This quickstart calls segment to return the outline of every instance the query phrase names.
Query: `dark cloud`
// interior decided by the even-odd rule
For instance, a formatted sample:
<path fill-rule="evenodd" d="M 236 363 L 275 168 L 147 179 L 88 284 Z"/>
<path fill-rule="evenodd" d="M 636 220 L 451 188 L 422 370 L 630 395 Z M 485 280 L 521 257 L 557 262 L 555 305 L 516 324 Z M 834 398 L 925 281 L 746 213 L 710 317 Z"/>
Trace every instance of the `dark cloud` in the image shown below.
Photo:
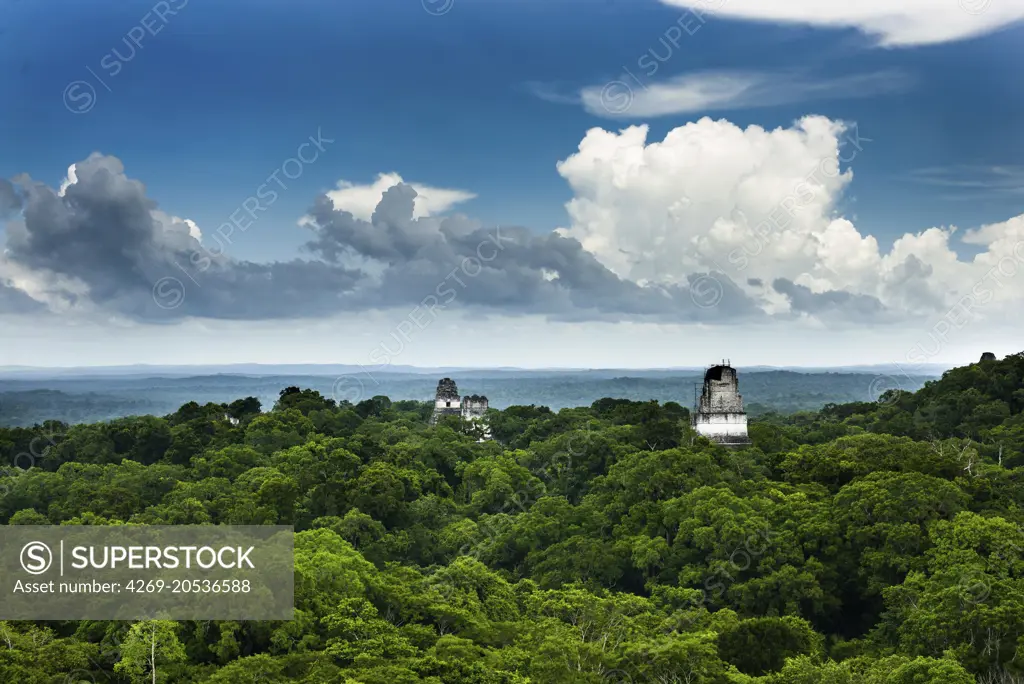
<path fill-rule="evenodd" d="M 614 275 L 574 239 L 551 233 L 539 235 L 520 227 L 485 228 L 464 216 L 413 219 L 414 189 L 400 184 L 386 191 L 369 222 L 335 208 L 328 198 L 322 197 L 311 210 L 315 237 L 306 247 L 329 262 L 359 259 L 378 261 L 381 269 L 377 285 L 352 297 L 355 308 L 415 304 L 444 292 L 454 292 L 459 305 L 499 309 L 505 313 L 540 313 L 568 320 L 631 318 L 666 320 L 699 320 L 760 315 L 760 311 L 726 276 L 719 276 L 718 286 L 723 293 L 712 306 L 697 305 L 688 287 L 643 287 Z"/>
<path fill-rule="evenodd" d="M 54 273 L 84 284 L 92 303 L 142 319 L 169 319 L 186 315 L 235 319 L 256 319 L 331 312 L 339 290 L 351 288 L 359 275 L 324 263 L 295 262 L 259 264 L 215 256 L 193 237 L 187 224 L 158 210 L 155 202 L 146 197 L 144 184 L 126 177 L 119 159 L 95 154 L 75 166 L 76 182 L 69 185 L 64 196 L 42 184 L 25 180 L 24 217 L 9 224 L 7 231 L 7 258 L 31 270 Z"/>
<path fill-rule="evenodd" d="M 222 255 L 216 236 L 207 237 L 208 247 L 192 234 L 189 224 L 160 210 L 141 183 L 126 176 L 119 159 L 95 154 L 75 165 L 75 180 L 63 193 L 24 177 L 24 215 L 8 224 L 6 259 L 29 272 L 45 274 L 49 281 L 75 285 L 65 299 L 87 295 L 92 304 L 144 320 L 170 320 L 184 316 L 251 320 L 308 317 L 347 311 L 419 306 L 475 309 L 482 313 L 541 314 L 563 320 L 651 320 L 664 321 L 731 320 L 764 316 L 751 300 L 724 274 L 693 275 L 686 286 L 642 286 L 614 275 L 576 240 L 553 233 L 539 235 L 520 227 L 487 228 L 464 216 L 413 218 L 415 191 L 404 183 L 387 190 L 368 222 L 336 208 L 327 196 L 320 196 L 310 210 L 312 236 L 305 248 L 314 259 L 267 263 L 242 262 Z M 11 297 L 0 299 L 0 311 L 15 309 Z"/>
<path fill-rule="evenodd" d="M 15 214 L 21 209 L 22 201 L 13 184 L 6 179 L 0 178 L 0 220 L 4 220 Z"/>
<path fill-rule="evenodd" d="M 451 233 L 454 229 L 453 223 L 465 219 L 413 219 L 414 200 L 417 194 L 410 185 L 400 184 L 386 190 L 370 221 L 359 220 L 347 211 L 336 211 L 328 196 L 319 196 L 311 212 L 318 225 L 317 238 L 308 245 L 311 250 L 322 254 L 326 260 L 335 261 L 344 253 L 353 253 L 391 264 L 407 262 L 423 251 L 441 247 L 445 235 L 439 230 L 444 223 Z"/>
<path fill-rule="evenodd" d="M 901 262 L 895 265 L 885 278 L 886 291 L 890 300 L 896 302 L 897 306 L 911 310 L 921 308 L 941 310 L 944 304 L 944 292 L 933 289 L 929 284 L 933 273 L 933 268 L 911 253 Z"/>
<path fill-rule="evenodd" d="M 4 283 L 0 280 L 0 313 L 13 313 L 17 314 L 41 312 L 45 310 L 45 306 L 30 297 L 20 290 Z"/>
<path fill-rule="evenodd" d="M 886 307 L 875 297 L 834 290 L 821 293 L 814 293 L 808 288 L 783 278 L 773 280 L 772 286 L 775 290 L 788 298 L 794 311 L 820 316 L 831 314 L 840 314 L 847 319 L 876 320 L 888 312 Z"/>

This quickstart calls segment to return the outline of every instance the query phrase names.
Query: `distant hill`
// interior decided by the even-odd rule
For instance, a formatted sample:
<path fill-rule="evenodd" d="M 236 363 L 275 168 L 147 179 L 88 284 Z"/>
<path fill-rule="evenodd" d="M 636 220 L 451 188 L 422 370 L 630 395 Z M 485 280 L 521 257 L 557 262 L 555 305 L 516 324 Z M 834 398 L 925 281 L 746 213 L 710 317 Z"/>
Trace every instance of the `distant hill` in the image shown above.
<path fill-rule="evenodd" d="M 422 367 L 403 365 L 390 365 L 379 367 L 354 364 L 246 364 L 209 365 L 210 366 L 150 365 L 104 366 L 55 368 L 19 366 L 0 366 L 0 381 L 7 379 L 67 379 L 125 377 L 153 378 L 158 377 L 191 377 L 221 375 L 235 375 L 255 377 L 284 376 L 337 376 L 350 374 L 357 375 L 424 375 L 435 376 L 457 373 L 465 377 L 487 377 L 507 374 L 536 377 L 567 373 L 574 374 L 584 373 L 607 377 L 629 376 L 636 377 L 658 377 L 668 373 L 701 373 L 706 366 L 684 366 L 665 368 L 631 369 L 625 368 L 524 368 L 508 367 L 486 368 L 448 366 L 444 367 Z M 808 373 L 832 373 L 907 374 L 913 376 L 939 376 L 951 366 L 938 364 L 922 364 L 905 369 L 895 364 L 880 364 L 827 367 L 769 366 L 736 366 L 742 372 L 790 371 Z"/>
<path fill-rule="evenodd" d="M 139 376 L 128 373 L 94 377 L 73 375 L 44 378 L 28 375 L 0 377 L 0 426 L 27 426 L 50 419 L 74 423 L 107 420 L 128 415 L 167 415 L 189 401 L 226 403 L 248 396 L 258 397 L 266 408 L 271 407 L 282 389 L 291 385 L 314 389 L 326 396 L 355 402 L 381 394 L 395 400 L 432 400 L 439 377 L 454 377 L 462 394 L 485 394 L 495 409 L 516 405 L 544 405 L 556 410 L 567 407 L 587 406 L 604 397 L 638 400 L 674 401 L 688 407 L 693 403 L 694 385 L 702 381 L 702 370 L 587 370 L 583 371 L 485 370 L 374 373 L 253 375 L 237 374 L 196 374 L 194 367 L 189 375 Z M 755 416 L 772 410 L 782 413 L 818 409 L 829 403 L 871 401 L 887 389 L 917 390 L 935 376 L 855 372 L 800 372 L 784 370 L 754 371 L 740 369 L 740 387 L 748 412 Z"/>

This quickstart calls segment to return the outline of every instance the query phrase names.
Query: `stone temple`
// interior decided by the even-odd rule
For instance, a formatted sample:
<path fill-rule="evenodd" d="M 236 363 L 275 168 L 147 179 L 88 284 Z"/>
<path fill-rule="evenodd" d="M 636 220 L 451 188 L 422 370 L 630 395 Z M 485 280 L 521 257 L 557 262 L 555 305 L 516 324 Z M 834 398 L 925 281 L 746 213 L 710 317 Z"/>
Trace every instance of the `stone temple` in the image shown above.
<path fill-rule="evenodd" d="M 747 430 L 747 416 L 743 409 L 742 398 L 738 390 L 738 382 L 736 370 L 723 361 L 721 365 L 711 366 L 705 373 L 703 388 L 692 424 L 699 434 L 721 444 L 732 446 L 745 445 L 750 443 Z"/>
<path fill-rule="evenodd" d="M 487 397 L 479 395 L 468 395 L 462 398 L 460 407 L 461 409 L 461 415 L 464 420 L 480 419 L 484 417 L 489 406 Z"/>
<path fill-rule="evenodd" d="M 480 429 L 477 433 L 480 437 L 479 442 L 492 439 L 491 433 L 485 417 L 489 404 L 487 397 L 480 395 L 468 395 L 462 398 L 461 405 L 461 416 L 464 421 L 476 421 Z"/>
<path fill-rule="evenodd" d="M 459 392 L 455 381 L 449 378 L 444 378 L 438 383 L 435 401 L 435 406 L 430 423 L 435 424 L 442 416 L 449 415 L 461 415 L 461 408 Z"/>
<path fill-rule="evenodd" d="M 480 395 L 470 395 L 460 398 L 457 386 L 454 380 L 447 377 L 439 381 L 436 394 L 434 411 L 430 420 L 431 425 L 436 424 L 441 417 L 448 415 L 459 416 L 465 421 L 478 421 L 482 428 L 480 441 L 491 438 L 490 430 L 485 421 L 485 416 L 489 406 L 488 397 Z"/>

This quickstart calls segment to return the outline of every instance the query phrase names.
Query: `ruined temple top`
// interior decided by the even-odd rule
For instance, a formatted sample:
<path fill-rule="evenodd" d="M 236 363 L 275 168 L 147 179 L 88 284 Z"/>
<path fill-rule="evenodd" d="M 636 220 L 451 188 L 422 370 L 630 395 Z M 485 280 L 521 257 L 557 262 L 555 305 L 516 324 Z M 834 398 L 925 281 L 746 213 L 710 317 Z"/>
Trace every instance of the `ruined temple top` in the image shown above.
<path fill-rule="evenodd" d="M 478 395 L 477 394 L 464 396 L 462 400 L 464 402 L 483 403 L 487 403 L 488 401 L 487 397 L 482 395 Z"/>
<path fill-rule="evenodd" d="M 459 400 L 460 396 L 455 381 L 449 378 L 444 378 L 438 382 L 436 397 L 437 399 L 454 400 Z"/>
<path fill-rule="evenodd" d="M 708 369 L 705 374 L 705 383 L 712 381 L 735 381 L 736 377 L 735 369 L 727 365 L 716 365 Z"/>
<path fill-rule="evenodd" d="M 738 379 L 735 369 L 728 365 L 723 364 L 710 367 L 706 372 L 698 410 L 699 414 L 722 413 L 743 413 L 742 397 L 738 390 Z"/>
<path fill-rule="evenodd" d="M 991 352 L 984 352 L 981 357 L 980 362 L 988 361 L 993 361 L 997 360 L 995 354 Z"/>

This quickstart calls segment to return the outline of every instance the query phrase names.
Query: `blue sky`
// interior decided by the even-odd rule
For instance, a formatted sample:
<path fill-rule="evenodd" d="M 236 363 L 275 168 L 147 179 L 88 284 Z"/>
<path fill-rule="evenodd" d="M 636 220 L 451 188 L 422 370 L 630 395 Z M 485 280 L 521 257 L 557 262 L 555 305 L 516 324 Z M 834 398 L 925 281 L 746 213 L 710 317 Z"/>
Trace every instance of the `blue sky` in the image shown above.
<path fill-rule="evenodd" d="M 308 257 L 309 230 L 296 226 L 319 196 L 342 180 L 369 185 L 380 173 L 397 172 L 408 182 L 471 193 L 472 199 L 449 206 L 485 226 L 515 224 L 541 237 L 563 227 L 618 276 L 630 279 L 590 244 L 565 205 L 582 191 L 558 171 L 594 126 L 613 132 L 634 124 L 648 124 L 648 144 L 706 115 L 739 128 L 791 129 L 803 116 L 818 115 L 853 126 L 864 146 L 847 165 L 853 178 L 829 195 L 829 214 L 852 220 L 861 236 L 873 236 L 883 256 L 901 236 L 953 224 L 964 230 L 1007 221 L 1024 213 L 1024 96 L 1019 69 L 1024 53 L 1024 28 L 999 1 L 944 0 L 945 25 L 909 11 L 910 23 L 927 24 L 923 41 L 911 31 L 872 32 L 870 19 L 821 18 L 791 2 L 797 22 L 752 17 L 737 0 L 699 21 L 684 7 L 654 0 L 306 0 L 300 2 L 167 0 L 176 13 L 153 19 L 153 1 L 20 1 L 9 3 L 0 23 L 0 93 L 0 179 L 24 175 L 57 190 L 71 165 L 96 152 L 120 159 L 127 177 L 144 182 L 147 196 L 171 216 L 189 218 L 208 237 L 299 145 L 318 132 L 334 141 L 226 251 L 232 259 L 257 263 Z M 585 94 L 619 79 L 631 86 L 631 107 L 619 114 L 586 106 Z M 823 296 L 832 291 L 877 298 L 884 310 L 895 310 L 900 299 L 836 283 L 825 287 L 811 273 L 804 282 L 780 268 L 779 274 Z M 728 94 L 715 103 L 680 104 L 715 78 L 741 84 L 742 96 Z M 948 27 L 980 18 L 992 21 L 976 35 L 946 37 Z M 236 319 L 201 309 L 159 325 L 196 325 L 195 319 Z M 503 311 L 499 303 L 481 302 L 485 315 L 553 315 L 547 309 Z M 76 315 L 46 302 L 48 311 L 31 314 L 54 325 Z M 668 113 L 651 113 L 650 88 L 667 88 Z M 157 31 L 132 50 L 124 38 L 144 22 Z M 987 244 L 950 242 L 949 248 L 965 260 L 986 249 Z M 918 338 L 945 312 L 945 302 L 922 315 Z M 686 25 L 697 29 L 671 44 L 664 41 L 687 14 Z M 653 53 L 665 57 L 651 77 L 639 65 Z M 33 360 L 24 340 L 11 338 L 20 363 Z M 122 307 L 116 311 L 142 327 L 153 322 Z M 123 59 L 116 76 L 109 69 L 114 48 Z M 589 318 L 560 310 L 555 317 L 563 321 Z M 593 365 L 614 365 L 606 355 L 594 354 Z M 634 193 L 610 200 L 620 209 Z M 71 111 L 88 101 L 88 112 Z M 272 356 L 271 347 L 252 354 Z"/>

